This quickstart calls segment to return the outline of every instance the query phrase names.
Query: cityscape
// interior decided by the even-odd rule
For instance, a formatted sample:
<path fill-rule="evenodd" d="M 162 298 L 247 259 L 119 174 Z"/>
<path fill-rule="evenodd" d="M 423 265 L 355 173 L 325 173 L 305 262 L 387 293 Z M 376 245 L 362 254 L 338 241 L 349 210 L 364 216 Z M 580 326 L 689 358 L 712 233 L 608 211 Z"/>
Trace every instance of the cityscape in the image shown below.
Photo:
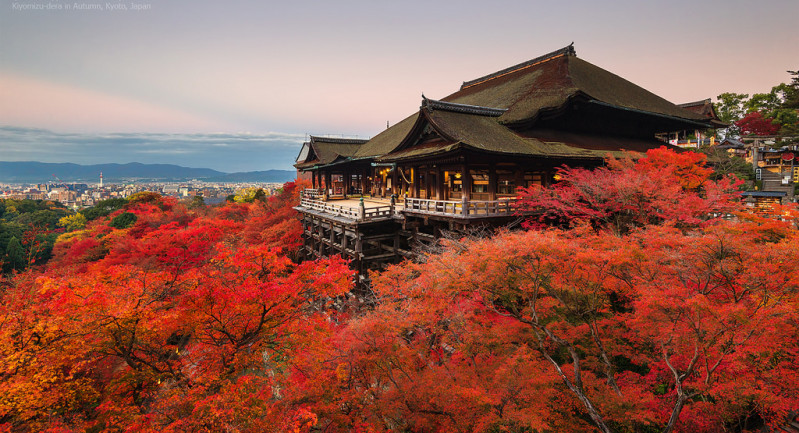
<path fill-rule="evenodd" d="M 60 203 L 66 207 L 76 210 L 93 206 L 102 200 L 117 198 L 126 198 L 143 191 L 155 192 L 163 196 L 182 198 L 202 197 L 204 203 L 209 205 L 221 203 L 238 191 L 249 189 L 262 189 L 268 196 L 273 194 L 284 185 L 280 183 L 218 183 L 195 180 L 184 182 L 146 182 L 111 184 L 104 184 L 101 179 L 98 183 L 51 182 L 34 184 L 0 184 L 0 199 L 35 200 L 48 200 Z"/>

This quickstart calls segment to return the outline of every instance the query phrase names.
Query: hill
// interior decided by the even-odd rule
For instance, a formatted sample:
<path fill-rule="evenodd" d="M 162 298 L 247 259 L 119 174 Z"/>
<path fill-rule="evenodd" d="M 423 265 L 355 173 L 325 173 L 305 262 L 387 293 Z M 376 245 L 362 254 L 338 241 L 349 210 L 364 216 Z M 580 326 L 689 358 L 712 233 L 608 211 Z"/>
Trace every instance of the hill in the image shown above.
<path fill-rule="evenodd" d="M 54 176 L 64 181 L 97 181 L 101 172 L 106 182 L 138 180 L 177 181 L 198 179 L 221 182 L 240 182 L 244 181 L 277 182 L 291 181 L 295 176 L 295 172 L 286 170 L 273 170 L 230 174 L 207 168 L 192 168 L 169 164 L 145 164 L 139 163 L 82 165 L 70 163 L 12 162 L 0 162 L 0 182 L 14 183 L 25 182 L 37 183 L 52 180 Z"/>
<path fill-rule="evenodd" d="M 216 182 L 269 182 L 280 183 L 292 181 L 296 176 L 296 172 L 288 170 L 267 170 L 265 171 L 241 172 L 233 173 L 206 179 L 207 181 Z"/>

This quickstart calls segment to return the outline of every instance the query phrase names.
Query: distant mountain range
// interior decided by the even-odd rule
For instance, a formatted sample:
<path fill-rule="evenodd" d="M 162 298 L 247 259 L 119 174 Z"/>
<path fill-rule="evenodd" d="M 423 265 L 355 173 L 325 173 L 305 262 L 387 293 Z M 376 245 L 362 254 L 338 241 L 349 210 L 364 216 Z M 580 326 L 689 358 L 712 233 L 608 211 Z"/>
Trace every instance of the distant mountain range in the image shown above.
<path fill-rule="evenodd" d="M 11 183 L 40 183 L 59 180 L 65 182 L 98 182 L 101 172 L 105 183 L 125 181 L 182 181 L 194 179 L 215 182 L 285 182 L 293 180 L 296 176 L 296 172 L 292 170 L 274 170 L 233 173 L 227 173 L 205 168 L 191 168 L 168 164 L 143 164 L 139 163 L 82 165 L 69 163 L 5 162 L 0 161 L 0 182 Z"/>

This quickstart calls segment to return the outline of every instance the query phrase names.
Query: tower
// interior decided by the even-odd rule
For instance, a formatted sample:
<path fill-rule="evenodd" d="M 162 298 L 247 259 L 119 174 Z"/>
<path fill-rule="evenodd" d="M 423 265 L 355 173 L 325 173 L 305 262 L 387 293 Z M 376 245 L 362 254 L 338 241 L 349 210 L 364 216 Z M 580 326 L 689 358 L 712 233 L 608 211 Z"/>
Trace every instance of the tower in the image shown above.
<path fill-rule="evenodd" d="M 100 173 L 100 177 L 99 188 L 103 188 L 103 175 L 101 171 Z"/>

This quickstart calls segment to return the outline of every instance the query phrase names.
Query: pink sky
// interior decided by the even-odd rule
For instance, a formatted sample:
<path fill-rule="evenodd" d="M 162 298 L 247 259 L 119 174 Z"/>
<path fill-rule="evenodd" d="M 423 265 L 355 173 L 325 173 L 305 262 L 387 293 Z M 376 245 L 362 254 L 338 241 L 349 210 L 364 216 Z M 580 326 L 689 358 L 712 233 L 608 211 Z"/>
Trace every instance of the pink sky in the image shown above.
<path fill-rule="evenodd" d="M 150 10 L 138 11 L 14 10 L 13 4 L 48 4 L 42 0 L 8 0 L 0 14 L 0 126 L 40 128 L 66 132 L 237 132 L 371 136 L 417 110 L 423 91 L 427 97 L 440 98 L 456 90 L 460 83 L 526 60 L 575 42 L 578 56 L 677 103 L 703 99 L 727 91 L 743 93 L 767 92 L 772 86 L 790 79 L 786 71 L 799 69 L 799 36 L 793 23 L 799 14 L 799 2 L 792 0 L 753 2 L 736 0 L 674 1 L 481 1 L 298 1 L 294 2 L 143 0 Z M 48 3 L 74 4 L 57 0 Z"/>

